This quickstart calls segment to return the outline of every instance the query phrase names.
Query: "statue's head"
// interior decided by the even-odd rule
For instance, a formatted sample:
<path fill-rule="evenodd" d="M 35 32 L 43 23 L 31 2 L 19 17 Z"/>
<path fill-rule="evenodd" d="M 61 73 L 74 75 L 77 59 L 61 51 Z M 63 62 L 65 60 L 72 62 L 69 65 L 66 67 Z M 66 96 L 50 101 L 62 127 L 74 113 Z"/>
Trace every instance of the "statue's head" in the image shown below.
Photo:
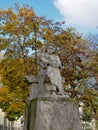
<path fill-rule="evenodd" d="M 49 53 L 50 54 L 54 53 L 55 51 L 55 47 L 52 45 L 48 45 L 46 48 L 45 52 Z"/>

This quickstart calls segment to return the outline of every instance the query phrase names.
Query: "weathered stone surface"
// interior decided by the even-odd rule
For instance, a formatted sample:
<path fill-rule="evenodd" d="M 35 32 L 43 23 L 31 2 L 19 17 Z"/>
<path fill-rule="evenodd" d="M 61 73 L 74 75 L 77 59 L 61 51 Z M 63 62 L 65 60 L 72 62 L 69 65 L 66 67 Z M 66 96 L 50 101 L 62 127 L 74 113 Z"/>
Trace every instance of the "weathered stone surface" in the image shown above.
<path fill-rule="evenodd" d="M 40 97 L 31 101 L 28 107 L 28 116 L 27 129 L 25 130 L 82 130 L 80 119 L 79 115 L 78 108 L 77 104 L 73 102 L 68 98 L 58 97 Z"/>

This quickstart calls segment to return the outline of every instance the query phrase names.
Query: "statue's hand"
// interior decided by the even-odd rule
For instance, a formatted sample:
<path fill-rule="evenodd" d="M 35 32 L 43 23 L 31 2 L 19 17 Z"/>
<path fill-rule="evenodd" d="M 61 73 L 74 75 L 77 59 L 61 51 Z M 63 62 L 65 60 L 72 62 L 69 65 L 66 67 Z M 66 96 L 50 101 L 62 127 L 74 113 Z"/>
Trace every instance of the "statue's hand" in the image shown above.
<path fill-rule="evenodd" d="M 56 68 L 59 68 L 60 67 L 57 63 L 51 62 L 49 62 L 48 67 L 49 65 L 54 67 Z"/>

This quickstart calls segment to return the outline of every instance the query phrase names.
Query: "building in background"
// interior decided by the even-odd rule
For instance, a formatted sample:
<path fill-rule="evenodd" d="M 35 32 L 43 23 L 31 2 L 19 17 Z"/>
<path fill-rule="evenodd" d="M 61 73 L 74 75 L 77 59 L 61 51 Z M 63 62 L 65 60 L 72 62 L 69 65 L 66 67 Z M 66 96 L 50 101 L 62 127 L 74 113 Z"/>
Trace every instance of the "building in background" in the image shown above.
<path fill-rule="evenodd" d="M 14 122 L 7 121 L 9 120 L 5 117 L 5 116 L 4 112 L 2 112 L 1 108 L 0 111 L 0 130 L 23 130 L 23 125 L 22 118 L 21 118 L 18 120 Z"/>

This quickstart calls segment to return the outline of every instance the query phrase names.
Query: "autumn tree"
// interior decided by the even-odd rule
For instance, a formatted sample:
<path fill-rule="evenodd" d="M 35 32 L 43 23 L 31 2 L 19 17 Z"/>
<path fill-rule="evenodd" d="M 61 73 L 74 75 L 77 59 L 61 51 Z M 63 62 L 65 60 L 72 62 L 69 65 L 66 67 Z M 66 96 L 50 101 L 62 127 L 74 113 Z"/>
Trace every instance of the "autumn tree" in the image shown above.
<path fill-rule="evenodd" d="M 95 51 L 98 50 L 98 34 L 89 33 L 86 38 L 89 43 L 91 49 Z"/>
<path fill-rule="evenodd" d="M 23 77 L 28 74 L 29 75 L 36 75 L 38 72 L 38 57 L 41 52 L 42 48 L 46 46 L 48 44 L 53 44 L 56 48 L 56 53 L 59 55 L 62 62 L 62 69 L 61 71 L 62 75 L 65 79 L 65 86 L 64 84 L 65 91 L 69 93 L 71 98 L 79 100 L 78 96 L 80 97 L 84 96 L 82 95 L 84 90 L 83 85 L 84 87 L 84 79 L 88 77 L 87 60 L 89 51 L 88 42 L 84 39 L 82 37 L 74 28 L 71 28 L 65 29 L 61 26 L 66 23 L 64 22 L 55 22 L 51 20 L 48 20 L 44 17 L 37 17 L 33 9 L 33 8 L 30 7 L 26 5 L 20 8 L 16 3 L 14 10 L 13 8 L 9 8 L 8 10 L 0 10 L 0 50 L 4 50 L 6 52 L 5 53 L 4 57 L 0 63 L 0 67 L 1 83 L 2 81 L 4 86 L 0 89 L 0 103 L 4 112 L 6 112 L 6 115 L 9 120 L 14 120 L 18 118 L 24 113 L 25 101 L 27 97 L 28 93 L 28 89 L 29 85 L 24 82 Z"/>
<path fill-rule="evenodd" d="M 89 33 L 87 36 L 86 40 L 87 40 L 90 50 L 89 48 L 89 54 L 87 60 L 89 61 L 86 64 L 87 68 L 86 66 L 87 73 L 88 71 L 87 76 L 87 78 L 85 80 L 85 86 L 86 86 L 84 91 L 83 92 L 82 96 L 80 100 L 82 103 L 83 101 L 83 114 L 84 116 L 84 112 L 91 120 L 94 119 L 95 119 L 96 124 L 98 124 L 98 97 L 97 99 L 98 95 L 98 70 L 97 72 L 98 68 L 98 46 L 97 48 L 98 43 L 97 34 L 93 34 Z M 88 121 L 86 117 L 85 119 L 87 121 Z"/>
<path fill-rule="evenodd" d="M 93 76 L 94 76 L 97 82 L 96 86 L 98 83 L 98 34 L 94 34 L 90 33 L 87 35 L 87 39 L 91 49 L 91 62 L 90 66 L 92 71 L 91 71 Z"/>
<path fill-rule="evenodd" d="M 14 12 L 12 8 L 10 8 L 7 10 L 0 10 L 0 50 L 4 50 L 5 51 L 4 60 L 3 58 L 0 64 L 0 68 L 1 82 L 3 82 L 3 85 L 7 87 L 6 91 L 8 92 L 6 93 L 2 91 L 6 89 L 4 88 L 6 87 L 0 88 L 0 92 L 3 93 L 0 95 L 2 100 L 1 100 L 2 107 L 3 111 L 5 111 L 8 118 L 8 119 L 13 120 L 20 117 L 24 112 L 23 113 L 24 107 L 21 106 L 25 106 L 25 100 L 27 96 L 28 92 L 28 88 L 26 84 L 24 83 L 23 79 L 24 75 L 28 74 L 30 70 L 30 73 L 35 74 L 36 72 L 36 59 L 28 56 L 29 55 L 29 51 L 32 47 L 33 45 L 36 54 L 36 47 L 34 46 L 37 46 L 37 48 L 41 46 L 41 42 L 37 40 L 37 36 L 39 25 L 38 25 L 40 22 L 42 18 L 38 18 L 32 8 L 28 6 L 24 6 L 21 8 L 17 5 L 15 5 L 16 13 Z M 3 95 L 5 95 L 12 101 L 6 100 L 6 97 Z M 7 108 L 5 110 L 5 104 L 7 104 Z M 17 107 L 17 112 L 15 108 L 15 107 Z M 2 99 L 2 97 L 5 97 L 5 98 Z M 14 98 L 12 98 L 13 96 L 14 94 Z M 31 66 L 32 64 L 32 68 Z M 28 67 L 28 71 L 27 69 Z M 14 114 L 14 118 L 13 116 Z"/>
<path fill-rule="evenodd" d="M 50 37 L 54 34 L 51 28 L 59 28 L 56 24 L 52 24 L 52 20 L 46 20 L 45 17 L 37 17 L 32 7 L 25 5 L 21 8 L 16 4 L 14 9 L 12 8 L 7 9 L 9 10 L 0 10 L 0 50 L 4 50 L 5 54 L 4 53 L 4 57 L 0 63 L 0 69 L 1 83 L 2 81 L 4 87 L 0 88 L 1 96 L 1 102 L 2 110 L 7 113 L 6 114 L 9 120 L 14 120 L 18 118 L 24 113 L 24 108 L 21 106 L 25 106 L 25 101 L 28 94 L 28 86 L 24 81 L 23 79 L 25 75 L 30 74 L 37 74 L 38 69 L 37 64 L 38 57 L 37 56 L 38 51 L 42 46 L 42 45 L 47 43 L 51 41 L 49 40 L 54 38 Z M 16 112 L 15 107 L 17 107 L 17 111 Z M 6 89 L 6 93 L 5 95 L 5 91 Z M 7 101 L 6 99 L 7 96 Z M 5 108 L 6 105 L 6 110 Z"/>

